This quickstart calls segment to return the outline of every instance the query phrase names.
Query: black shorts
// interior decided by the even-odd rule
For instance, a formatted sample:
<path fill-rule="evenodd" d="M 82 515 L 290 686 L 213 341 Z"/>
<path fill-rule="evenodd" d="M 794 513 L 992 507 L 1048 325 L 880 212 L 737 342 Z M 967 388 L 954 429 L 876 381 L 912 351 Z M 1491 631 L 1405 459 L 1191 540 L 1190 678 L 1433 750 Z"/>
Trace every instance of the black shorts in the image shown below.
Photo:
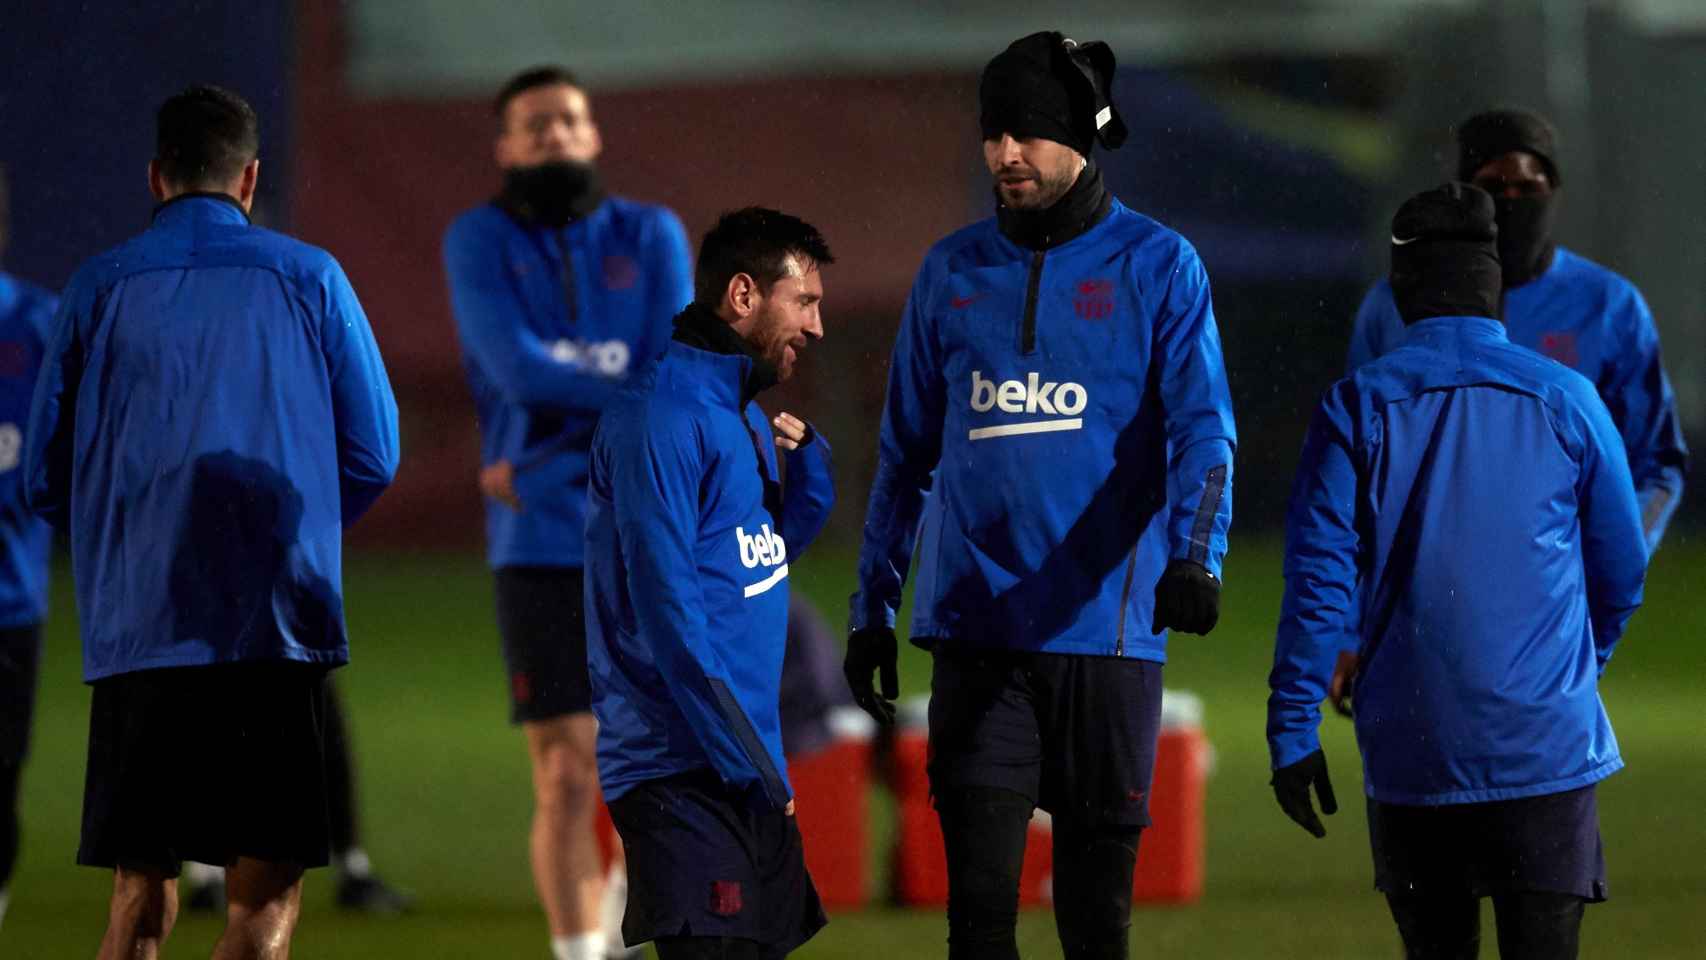
<path fill-rule="evenodd" d="M 760 813 L 736 796 L 711 771 L 699 771 L 642 783 L 608 804 L 610 813 L 627 855 L 628 900 L 621 932 L 630 946 L 661 937 L 729 937 L 756 941 L 764 946 L 766 956 L 782 956 L 810 938 L 828 922 L 805 864 L 801 837 L 795 818 L 773 811 Z"/>
<path fill-rule="evenodd" d="M 81 845 L 76 858 L 81 865 L 155 870 L 175 877 L 184 860 L 224 866 L 241 857 L 313 867 L 328 863 L 329 837 L 324 715 L 326 667 L 283 660 L 140 671 L 102 679 L 93 684 Z"/>
<path fill-rule="evenodd" d="M 1483 896 L 1522 892 L 1548 892 L 1575 895 L 1594 903 L 1607 898 L 1606 871 L 1598 823 L 1596 789 L 1591 785 L 1570 791 L 1513 800 L 1427 807 L 1367 802 L 1376 887 L 1384 893 Z"/>
<path fill-rule="evenodd" d="M 0 629 L 0 763 L 20 765 L 28 754 L 34 703 L 37 690 L 41 644 L 41 627 L 40 623 Z"/>
<path fill-rule="evenodd" d="M 512 707 L 511 721 L 518 724 L 591 711 L 591 700 L 584 613 L 583 574 L 580 569 L 560 567 L 513 567 L 495 569 L 496 615 L 509 680 Z"/>
<path fill-rule="evenodd" d="M 933 794 L 960 787 L 993 787 L 1016 791 L 1053 815 L 1085 823 L 1143 827 L 1149 824 L 1148 801 L 1160 720 L 1163 665 L 1136 659 L 999 650 L 974 651 L 939 644 L 935 650 L 929 713 L 929 776 Z"/>

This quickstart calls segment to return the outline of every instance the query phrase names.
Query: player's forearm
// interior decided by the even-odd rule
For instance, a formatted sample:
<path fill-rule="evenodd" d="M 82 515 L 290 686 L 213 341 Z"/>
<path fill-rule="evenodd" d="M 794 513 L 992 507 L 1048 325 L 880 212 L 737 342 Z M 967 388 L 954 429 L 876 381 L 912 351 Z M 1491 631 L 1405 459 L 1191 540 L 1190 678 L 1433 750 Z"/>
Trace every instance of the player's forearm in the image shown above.
<path fill-rule="evenodd" d="M 784 454 L 787 465 L 787 481 L 783 497 L 782 534 L 788 544 L 791 555 L 797 559 L 815 540 L 826 524 L 836 499 L 828 442 L 814 429 L 810 443 Z"/>
<path fill-rule="evenodd" d="M 866 515 L 858 567 L 858 591 L 852 598 L 850 608 L 850 629 L 859 629 L 869 626 L 893 626 L 908 572 L 925 499 L 924 483 L 885 459 L 880 461 L 872 487 Z"/>

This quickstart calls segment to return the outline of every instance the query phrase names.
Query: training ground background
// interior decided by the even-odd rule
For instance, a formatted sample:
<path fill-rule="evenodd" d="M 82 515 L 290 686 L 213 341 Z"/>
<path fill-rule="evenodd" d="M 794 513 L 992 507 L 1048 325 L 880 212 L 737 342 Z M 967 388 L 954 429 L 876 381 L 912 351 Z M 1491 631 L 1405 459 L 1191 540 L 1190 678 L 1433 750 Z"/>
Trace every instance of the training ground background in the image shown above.
<path fill-rule="evenodd" d="M 544 958 L 547 934 L 532 892 L 526 849 L 531 794 L 522 735 L 509 725 L 486 570 L 474 556 L 365 554 L 349 558 L 345 584 L 355 661 L 338 675 L 352 718 L 362 781 L 366 844 L 383 874 L 420 896 L 413 916 L 376 919 L 339 913 L 332 905 L 329 870 L 310 874 L 294 955 L 304 958 Z M 1271 798 L 1263 733 L 1267 673 L 1281 586 L 1277 541 L 1234 538 L 1221 624 L 1212 636 L 1174 638 L 1166 683 L 1202 694 L 1217 763 L 1208 788 L 1207 888 L 1199 904 L 1180 907 L 1139 907 L 1133 915 L 1133 956 L 1357 958 L 1398 957 L 1397 940 L 1382 900 L 1373 892 L 1357 758 L 1349 723 L 1329 716 L 1324 737 L 1342 806 L 1325 840 L 1315 841 L 1283 817 Z M 1583 957 L 1703 957 L 1699 924 L 1706 895 L 1706 771 L 1703 755 L 1701 641 L 1706 614 L 1697 593 L 1706 576 L 1706 548 L 1676 534 L 1655 560 L 1646 598 L 1601 687 L 1628 766 L 1602 786 L 1600 799 L 1613 899 L 1586 912 Z M 70 581 L 57 577 L 34 738 L 23 794 L 24 848 L 0 942 L 5 960 L 93 956 L 105 923 L 108 874 L 75 866 L 89 695 L 81 682 Z M 837 916 L 797 957 L 895 959 L 944 956 L 945 924 L 941 913 L 879 907 Z M 851 585 L 849 552 L 827 546 L 796 564 L 791 585 L 816 599 L 839 624 Z M 220 921 L 184 913 L 166 955 L 207 956 Z M 1027 911 L 1020 920 L 1020 942 L 1027 957 L 1059 956 L 1048 911 Z M 909 646 L 901 667 L 904 694 L 927 691 L 928 658 Z M 876 843 L 886 846 L 889 816 L 886 800 L 874 804 Z M 1488 928 L 1484 956 L 1495 954 Z"/>

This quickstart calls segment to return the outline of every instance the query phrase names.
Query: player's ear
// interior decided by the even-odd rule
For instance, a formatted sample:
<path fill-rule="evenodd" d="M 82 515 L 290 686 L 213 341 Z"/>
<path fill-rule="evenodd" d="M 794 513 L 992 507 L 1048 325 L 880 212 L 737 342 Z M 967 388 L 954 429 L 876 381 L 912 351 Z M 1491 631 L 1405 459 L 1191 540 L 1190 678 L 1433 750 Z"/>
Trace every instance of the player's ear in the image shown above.
<path fill-rule="evenodd" d="M 151 194 L 157 202 L 164 202 L 167 198 L 168 192 L 157 161 L 151 159 L 147 168 L 147 178 Z"/>
<path fill-rule="evenodd" d="M 250 161 L 243 169 L 238 187 L 237 199 L 246 212 L 251 209 L 255 192 L 258 184 L 258 173 L 261 161 L 257 158 Z"/>
<path fill-rule="evenodd" d="M 749 317 L 756 311 L 762 296 L 755 279 L 748 273 L 737 272 L 730 280 L 725 295 L 726 304 L 737 321 Z"/>

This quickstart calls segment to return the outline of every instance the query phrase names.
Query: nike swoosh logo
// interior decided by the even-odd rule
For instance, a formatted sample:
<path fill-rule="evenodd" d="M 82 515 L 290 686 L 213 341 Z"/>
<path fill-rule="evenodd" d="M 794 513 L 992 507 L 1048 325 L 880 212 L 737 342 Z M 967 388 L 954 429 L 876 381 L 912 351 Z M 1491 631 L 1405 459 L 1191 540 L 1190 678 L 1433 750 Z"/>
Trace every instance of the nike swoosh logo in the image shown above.
<path fill-rule="evenodd" d="M 1407 245 L 1415 242 L 1421 238 L 1418 236 L 1400 240 L 1396 235 L 1391 235 L 1391 241 L 1392 245 L 1397 246 Z"/>
<path fill-rule="evenodd" d="M 963 308 L 983 298 L 986 294 L 982 293 L 978 293 L 967 296 L 955 296 L 950 299 L 950 307 L 957 309 Z"/>

